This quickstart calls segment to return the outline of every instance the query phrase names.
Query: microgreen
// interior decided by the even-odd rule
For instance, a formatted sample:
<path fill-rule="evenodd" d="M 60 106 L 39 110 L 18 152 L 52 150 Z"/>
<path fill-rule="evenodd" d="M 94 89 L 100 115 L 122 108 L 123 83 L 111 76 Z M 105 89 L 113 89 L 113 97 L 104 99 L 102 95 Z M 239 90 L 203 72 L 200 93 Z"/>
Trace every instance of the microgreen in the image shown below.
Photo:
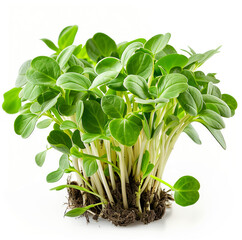
<path fill-rule="evenodd" d="M 51 190 L 61 190 L 65 188 L 73 188 L 79 191 L 94 195 L 100 202 L 94 204 L 82 206 L 68 211 L 64 216 L 75 217 L 79 216 L 87 211 L 92 212 L 92 208 L 102 205 L 103 209 L 109 204 L 116 204 L 112 195 L 120 181 L 123 207 L 128 210 L 130 201 L 127 197 L 127 188 L 129 181 L 138 183 L 136 195 L 136 206 L 140 213 L 148 211 L 152 205 L 155 194 L 159 195 L 162 190 L 160 184 L 164 184 L 174 192 L 174 199 L 176 203 L 182 206 L 192 205 L 198 201 L 200 184 L 193 176 L 182 176 L 173 186 L 164 181 L 162 177 L 169 156 L 179 136 L 184 132 L 197 144 L 201 144 L 200 138 L 193 125 L 194 122 L 202 124 L 225 150 L 226 144 L 221 131 L 225 126 L 224 118 L 230 118 L 235 114 L 237 103 L 234 97 L 221 91 L 217 85 L 220 81 L 214 73 L 205 73 L 197 69 L 212 56 L 218 52 L 219 48 L 202 53 L 196 53 L 191 47 L 182 54 L 169 44 L 170 33 L 155 35 L 147 41 L 142 38 L 118 44 L 111 38 L 103 33 L 97 33 L 84 44 L 73 45 L 78 28 L 76 25 L 64 28 L 60 33 L 57 44 L 46 38 L 41 39 L 51 51 L 49 56 L 38 56 L 23 63 L 20 68 L 14 88 L 5 93 L 2 108 L 9 114 L 18 114 L 14 123 L 15 133 L 27 139 L 36 127 L 40 129 L 51 129 L 47 138 L 48 145 L 47 149 L 37 154 L 35 158 L 36 164 L 40 167 L 44 165 L 47 151 L 51 148 L 58 150 L 62 155 L 55 170 L 47 175 L 47 182 L 58 182 L 64 174 L 76 174 L 78 185 L 69 184 L 56 187 Z M 152 193 L 146 203 L 141 204 L 141 195 L 146 192 Z"/>

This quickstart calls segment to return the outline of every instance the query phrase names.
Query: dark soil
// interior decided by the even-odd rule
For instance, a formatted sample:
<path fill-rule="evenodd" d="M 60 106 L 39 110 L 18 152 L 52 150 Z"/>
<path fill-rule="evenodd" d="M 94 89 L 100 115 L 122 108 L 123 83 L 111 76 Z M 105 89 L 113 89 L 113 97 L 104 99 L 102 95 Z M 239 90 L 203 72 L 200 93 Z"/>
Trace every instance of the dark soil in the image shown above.
<path fill-rule="evenodd" d="M 112 192 L 115 203 L 113 206 L 109 204 L 102 210 L 101 206 L 98 206 L 91 209 L 94 216 L 93 219 L 97 220 L 100 216 L 110 221 L 117 226 L 126 226 L 135 222 L 140 221 L 146 224 L 162 218 L 164 216 L 166 208 L 170 206 L 170 204 L 173 199 L 170 193 L 162 190 L 159 196 L 157 193 L 154 194 L 152 203 L 150 205 L 150 210 L 146 210 L 150 200 L 151 194 L 150 192 L 145 192 L 141 194 L 141 206 L 143 210 L 143 214 L 139 212 L 136 206 L 136 193 L 138 189 L 138 184 L 131 179 L 130 183 L 126 185 L 127 196 L 129 208 L 124 210 L 122 200 L 121 186 L 120 182 L 116 182 L 116 190 Z M 84 207 L 82 206 L 100 202 L 100 200 L 91 194 L 86 193 L 86 202 L 87 203 L 83 204 L 83 197 L 80 191 L 75 189 L 69 188 L 68 191 L 68 207 L 72 209 L 78 207 Z M 89 223 L 88 212 L 84 214 L 84 215 Z M 68 184 L 73 184 L 78 185 L 73 181 Z"/>

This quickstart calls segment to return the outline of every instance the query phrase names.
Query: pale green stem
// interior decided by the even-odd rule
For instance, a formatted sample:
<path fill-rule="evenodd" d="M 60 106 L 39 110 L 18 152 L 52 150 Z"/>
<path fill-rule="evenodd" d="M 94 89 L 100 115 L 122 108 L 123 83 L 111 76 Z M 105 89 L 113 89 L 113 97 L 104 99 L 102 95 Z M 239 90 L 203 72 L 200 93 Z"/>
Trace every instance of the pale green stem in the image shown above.
<path fill-rule="evenodd" d="M 123 205 L 125 209 L 128 209 L 128 204 L 126 192 L 126 188 L 125 173 L 126 175 L 125 170 L 125 166 L 123 157 L 124 151 L 124 146 L 122 145 L 120 145 L 121 149 L 121 152 L 118 152 L 119 157 L 120 171 L 121 188 L 122 192 Z"/>
<path fill-rule="evenodd" d="M 109 200 L 111 202 L 109 203 L 114 203 L 114 202 L 111 192 L 107 183 L 106 178 L 104 174 L 101 162 L 98 160 L 96 160 L 98 167 L 98 169 L 100 176 L 102 182 L 106 192 Z M 94 143 L 92 142 L 91 144 L 92 150 L 94 154 L 94 155 L 98 157 L 98 152 Z"/>
<path fill-rule="evenodd" d="M 109 171 L 111 183 L 113 190 L 117 189 L 116 188 L 115 178 L 113 168 L 109 163 L 108 165 Z M 107 154 L 107 158 L 109 162 L 112 162 L 111 155 L 110 145 L 110 141 L 104 140 L 104 142 Z"/>

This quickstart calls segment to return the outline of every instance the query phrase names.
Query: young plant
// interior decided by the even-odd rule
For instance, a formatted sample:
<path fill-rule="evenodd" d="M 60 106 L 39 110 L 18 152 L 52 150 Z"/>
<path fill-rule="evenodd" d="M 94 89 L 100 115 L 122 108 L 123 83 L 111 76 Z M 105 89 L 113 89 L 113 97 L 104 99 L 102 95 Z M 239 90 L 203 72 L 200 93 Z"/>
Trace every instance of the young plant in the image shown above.
<path fill-rule="evenodd" d="M 184 132 L 197 144 L 202 143 L 192 123 L 197 122 L 205 126 L 225 150 L 226 146 L 221 130 L 225 127 L 223 119 L 233 116 L 237 107 L 237 101 L 229 94 L 222 94 L 217 85 L 220 81 L 216 77 L 215 73 L 204 73 L 198 69 L 205 61 L 218 52 L 219 48 L 200 54 L 191 49 L 186 52 L 188 56 L 179 53 L 169 44 L 170 34 L 158 34 L 147 41 L 142 38 L 116 45 L 113 39 L 102 33 L 97 33 L 83 45 L 72 45 L 78 29 L 77 26 L 68 26 L 60 33 L 57 46 L 49 39 L 41 39 L 54 53 L 50 56 L 39 56 L 24 63 L 20 68 L 15 87 L 4 94 L 3 109 L 10 114 L 20 113 L 14 123 L 15 133 L 27 139 L 36 127 L 40 129 L 49 127 L 52 129 L 47 138 L 49 147 L 35 156 L 37 166 L 43 166 L 48 150 L 55 149 L 63 153 L 59 161 L 58 169 L 47 175 L 47 182 L 57 182 L 65 173 L 75 175 L 77 180 L 51 189 L 56 190 L 68 189 L 71 210 L 64 215 L 71 217 L 82 215 L 87 211 L 106 218 L 118 225 L 126 225 L 138 219 L 146 223 L 161 218 L 167 205 L 172 198 L 170 194 L 161 189 L 161 183 L 169 187 L 174 193 L 174 201 L 181 206 L 193 205 L 199 198 L 200 183 L 191 176 L 181 177 L 173 186 L 163 181 L 163 174 L 167 161 L 180 134 Z"/>

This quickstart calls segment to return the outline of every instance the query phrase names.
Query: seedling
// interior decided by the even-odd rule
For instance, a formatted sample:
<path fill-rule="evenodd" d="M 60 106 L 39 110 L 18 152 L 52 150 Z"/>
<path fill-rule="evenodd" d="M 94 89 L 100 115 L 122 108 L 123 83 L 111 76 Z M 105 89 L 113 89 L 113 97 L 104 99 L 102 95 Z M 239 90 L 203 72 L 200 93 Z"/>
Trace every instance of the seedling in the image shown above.
<path fill-rule="evenodd" d="M 88 212 L 107 218 L 117 225 L 126 225 L 138 219 L 146 223 L 162 217 L 166 206 L 173 197 L 160 187 L 166 185 L 174 192 L 174 201 L 181 206 L 192 205 L 198 201 L 200 184 L 194 177 L 188 176 L 181 177 L 173 186 L 163 180 L 163 173 L 168 159 L 180 134 L 184 132 L 197 144 L 202 143 L 192 123 L 202 123 L 225 150 L 226 146 L 221 130 L 225 127 L 223 118 L 233 117 L 238 104 L 231 95 L 221 93 L 217 85 L 220 81 L 216 77 L 215 73 L 206 74 L 198 69 L 205 61 L 218 52 L 219 48 L 200 54 L 190 48 L 184 55 L 179 53 L 169 44 L 170 34 L 158 34 L 147 41 L 142 38 L 116 45 L 113 39 L 102 33 L 97 33 L 83 45 L 73 45 L 78 26 L 68 26 L 59 34 L 58 46 L 48 39 L 41 39 L 54 53 L 50 56 L 39 56 L 24 63 L 20 68 L 15 87 L 4 94 L 3 109 L 10 114 L 19 114 L 14 123 L 15 133 L 27 139 L 36 127 L 40 129 L 51 128 L 47 138 L 48 144 L 46 149 L 36 155 L 35 160 L 40 167 L 44 164 L 47 151 L 55 149 L 63 153 L 55 170 L 47 175 L 47 182 L 57 182 L 66 174 L 76 175 L 76 182 L 68 181 L 66 185 L 57 186 L 51 190 L 68 189 L 70 210 L 65 215 L 69 217 L 76 217 Z M 73 200 L 73 194 L 81 201 Z"/>

